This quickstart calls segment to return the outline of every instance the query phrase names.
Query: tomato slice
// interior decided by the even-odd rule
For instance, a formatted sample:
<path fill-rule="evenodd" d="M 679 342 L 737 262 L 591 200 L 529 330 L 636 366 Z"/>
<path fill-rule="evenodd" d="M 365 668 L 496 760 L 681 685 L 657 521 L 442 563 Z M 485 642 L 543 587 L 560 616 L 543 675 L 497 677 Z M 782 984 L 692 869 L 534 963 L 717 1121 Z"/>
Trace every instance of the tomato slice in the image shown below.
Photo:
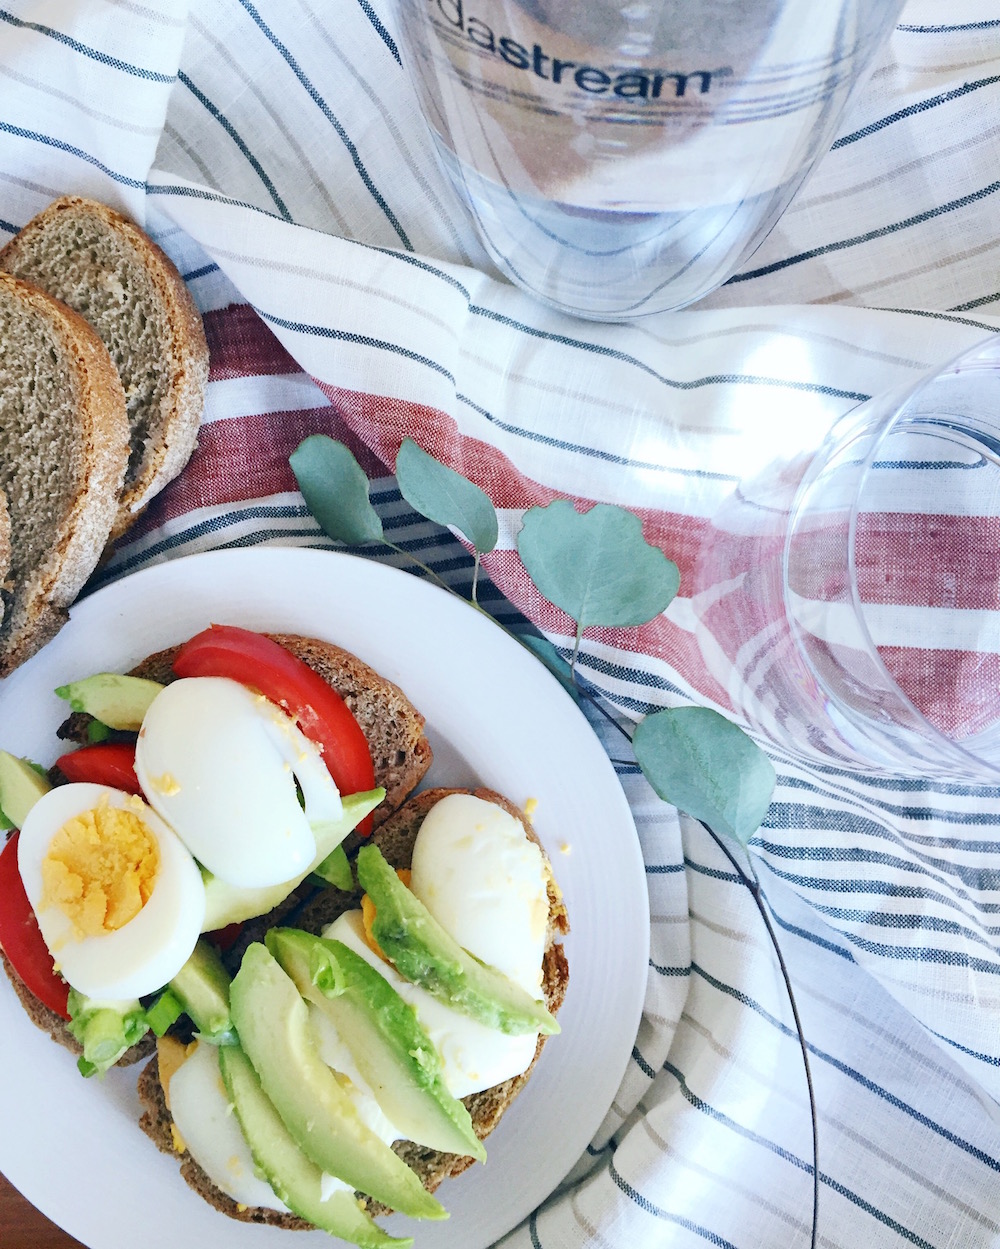
<path fill-rule="evenodd" d="M 103 785 L 141 796 L 142 791 L 134 770 L 135 750 L 133 743 L 101 743 L 82 747 L 58 757 L 55 766 L 72 782 L 89 782 Z"/>
<path fill-rule="evenodd" d="M 228 677 L 256 690 L 292 715 L 304 735 L 320 747 L 325 764 L 342 795 L 368 791 L 376 785 L 369 741 L 343 699 L 303 661 L 265 635 L 235 626 L 212 625 L 182 645 L 173 663 L 173 671 L 180 677 Z M 357 829 L 364 836 L 372 830 L 370 815 Z"/>
<path fill-rule="evenodd" d="M 69 986 L 55 971 L 52 957 L 41 935 L 33 910 L 26 894 L 17 864 L 17 843 L 19 834 L 14 832 L 0 854 L 0 945 L 17 974 L 34 996 L 66 1020 L 70 1019 L 67 1003 Z"/>

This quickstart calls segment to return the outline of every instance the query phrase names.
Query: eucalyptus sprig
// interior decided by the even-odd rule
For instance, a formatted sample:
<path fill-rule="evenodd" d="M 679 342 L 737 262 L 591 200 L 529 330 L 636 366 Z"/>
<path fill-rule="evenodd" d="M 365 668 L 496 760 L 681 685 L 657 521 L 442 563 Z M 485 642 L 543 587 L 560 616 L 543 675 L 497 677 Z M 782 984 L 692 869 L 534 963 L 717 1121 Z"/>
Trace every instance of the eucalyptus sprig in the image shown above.
<path fill-rule="evenodd" d="M 546 638 L 515 638 L 534 652 L 577 697 L 585 696 L 620 733 L 630 735 L 604 705 L 601 695 L 580 680 L 575 667 L 585 629 L 644 625 L 666 610 L 680 587 L 678 566 L 644 538 L 638 516 L 618 506 L 599 504 L 579 513 L 569 500 L 557 499 L 547 506 L 527 509 L 517 539 L 518 555 L 540 594 L 571 617 L 576 629 L 569 664 Z M 630 738 L 637 764 L 657 795 L 697 820 L 721 849 L 754 899 L 777 957 L 790 1003 L 805 1070 L 813 1133 L 813 1208 L 811 1246 L 815 1249 L 818 1225 L 818 1121 L 807 1047 L 788 971 L 747 846 L 766 815 L 777 778 L 768 756 L 740 728 L 710 708 L 687 706 L 653 711 L 637 724 Z M 289 459 L 309 509 L 329 538 L 356 546 L 378 541 L 407 556 L 445 588 L 451 590 L 431 569 L 385 538 L 382 522 L 370 501 L 367 477 L 348 448 L 322 434 L 305 439 Z M 420 515 L 458 530 L 474 549 L 472 603 L 475 607 L 480 557 L 496 547 L 499 529 L 494 505 L 484 491 L 405 438 L 394 466 L 401 494 Z M 742 866 L 733 850 L 746 859 Z"/>
<path fill-rule="evenodd" d="M 289 461 L 307 506 L 330 539 L 354 546 L 379 542 L 412 560 L 443 587 L 448 588 L 432 569 L 386 538 L 381 520 L 370 500 L 368 478 L 347 446 L 325 435 L 310 435 L 298 446 Z M 494 550 L 498 536 L 498 520 L 491 500 L 479 487 L 432 457 L 413 440 L 405 438 L 397 455 L 396 474 L 401 494 L 416 512 L 437 523 L 454 527 L 468 539 L 474 550 L 473 603 L 476 599 L 480 556 Z"/>

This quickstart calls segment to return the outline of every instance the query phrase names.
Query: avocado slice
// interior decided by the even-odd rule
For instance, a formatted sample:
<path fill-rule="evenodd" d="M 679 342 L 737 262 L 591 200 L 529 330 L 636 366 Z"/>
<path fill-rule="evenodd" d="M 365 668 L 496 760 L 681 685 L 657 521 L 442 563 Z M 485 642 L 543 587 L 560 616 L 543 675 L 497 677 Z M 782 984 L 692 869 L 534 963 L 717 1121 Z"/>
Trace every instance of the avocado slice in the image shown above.
<path fill-rule="evenodd" d="M 188 960 L 171 981 L 168 986 L 198 1030 L 199 1038 L 212 1044 L 223 1046 L 235 1044 L 237 1040 L 230 1013 L 229 998 L 230 978 L 217 951 L 206 940 L 199 940 Z"/>
<path fill-rule="evenodd" d="M 537 1001 L 512 980 L 465 951 L 435 919 L 419 899 L 402 882 L 374 844 L 364 845 L 357 857 L 358 880 L 376 907 L 371 933 L 382 951 L 405 977 L 456 1010 L 505 1033 L 513 1035 L 536 1031 L 552 1035 L 561 1029 L 542 1001 Z"/>
<path fill-rule="evenodd" d="M 322 1230 L 365 1249 L 382 1249 L 390 1246 L 407 1249 L 413 1244 L 412 1238 L 396 1238 L 383 1231 L 360 1206 L 352 1191 L 336 1191 L 323 1201 L 321 1194 L 322 1171 L 298 1149 L 273 1105 L 262 1089 L 252 1064 L 238 1045 L 219 1050 L 220 1071 L 237 1118 L 255 1163 L 282 1202 L 296 1214 Z"/>
<path fill-rule="evenodd" d="M 145 1035 L 149 1028 L 145 1012 L 137 999 L 130 1001 L 107 1001 L 89 998 L 71 987 L 68 997 L 68 1010 L 71 1017 L 66 1029 L 84 1048 L 78 1060 L 78 1069 L 85 1078 L 95 1074 L 102 1076 L 134 1045 Z"/>
<path fill-rule="evenodd" d="M 442 1076 L 439 1056 L 413 1009 L 378 972 L 344 944 L 292 929 L 271 929 L 266 936 L 267 947 L 294 982 L 301 995 L 328 1015 L 385 1115 L 406 1138 L 431 1148 L 486 1160 L 486 1152 L 473 1127 L 467 1108 L 449 1093 Z"/>
<path fill-rule="evenodd" d="M 113 729 L 138 731 L 149 705 L 164 686 L 160 683 L 142 678 L 113 673 L 100 673 L 59 687 L 54 692 L 60 697 L 68 701 L 73 711 L 86 713 Z"/>
<path fill-rule="evenodd" d="M 267 913 L 281 902 L 317 866 L 321 864 L 366 815 L 379 805 L 385 795 L 385 789 L 376 789 L 342 797 L 343 812 L 339 820 L 318 822 L 311 825 L 316 841 L 316 855 L 306 872 L 288 881 L 272 886 L 245 888 L 231 885 L 203 869 L 206 900 L 206 911 L 202 931 L 208 932 Z"/>
<path fill-rule="evenodd" d="M 339 845 L 320 863 L 312 871 L 312 875 L 323 883 L 332 885 L 344 892 L 351 892 L 354 888 L 354 884 L 352 870 L 343 847 Z"/>
<path fill-rule="evenodd" d="M 0 749 L 0 818 L 0 828 L 20 828 L 29 811 L 42 796 L 51 789 L 43 770 L 26 759 L 20 758 Z"/>
<path fill-rule="evenodd" d="M 362 1120 L 352 1100 L 331 1069 L 320 1059 L 311 1035 L 306 1005 L 293 983 L 262 943 L 250 944 L 230 990 L 231 1010 L 242 1048 L 253 1064 L 262 1086 L 299 1148 L 321 1169 L 398 1211 L 416 1218 L 447 1218 L 447 1212 L 399 1157 Z"/>

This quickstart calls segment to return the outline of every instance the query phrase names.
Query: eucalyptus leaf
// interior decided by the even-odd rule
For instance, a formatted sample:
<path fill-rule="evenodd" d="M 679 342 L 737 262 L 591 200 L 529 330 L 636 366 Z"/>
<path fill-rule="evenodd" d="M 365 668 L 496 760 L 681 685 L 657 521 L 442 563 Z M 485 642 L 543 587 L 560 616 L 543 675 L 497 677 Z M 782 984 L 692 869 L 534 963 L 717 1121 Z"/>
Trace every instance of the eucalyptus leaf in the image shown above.
<path fill-rule="evenodd" d="M 568 500 L 554 500 L 549 506 L 529 508 L 517 540 L 517 552 L 540 593 L 572 617 L 580 631 L 592 625 L 613 626 L 642 625 L 655 617 L 668 606 L 680 586 L 677 566 L 643 537 L 639 519 L 630 511 L 613 505 L 599 504 L 580 514 Z"/>
<path fill-rule="evenodd" d="M 771 800 L 776 778 L 774 768 L 766 754 L 738 727 L 712 709 L 701 707 L 683 707 L 657 711 L 637 724 L 633 737 L 634 754 L 647 780 L 658 795 L 691 816 L 704 821 L 712 830 L 744 847 L 763 820 Z"/>
<path fill-rule="evenodd" d="M 410 437 L 402 441 L 396 462 L 396 477 L 402 495 L 417 512 L 436 523 L 454 527 L 466 537 L 480 556 L 495 549 L 498 538 L 498 523 L 495 508 L 485 492 L 454 470 L 438 461 L 424 450 Z"/>
<path fill-rule="evenodd" d="M 370 502 L 368 478 L 350 450 L 344 444 L 324 435 L 316 434 L 304 439 L 290 457 L 289 461 L 308 508 L 326 534 L 334 540 L 351 545 L 360 545 L 384 540 L 382 522 Z"/>

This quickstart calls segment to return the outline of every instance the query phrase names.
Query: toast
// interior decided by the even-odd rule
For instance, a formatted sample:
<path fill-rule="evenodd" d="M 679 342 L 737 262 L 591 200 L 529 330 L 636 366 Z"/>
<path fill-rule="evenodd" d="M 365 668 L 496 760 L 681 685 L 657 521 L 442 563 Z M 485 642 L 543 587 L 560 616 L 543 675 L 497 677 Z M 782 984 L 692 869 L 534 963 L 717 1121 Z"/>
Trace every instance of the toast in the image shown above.
<path fill-rule="evenodd" d="M 0 490 L 5 494 L 9 513 L 10 580 L 0 632 L 0 678 L 36 652 L 63 626 L 71 604 L 98 563 L 114 525 L 130 450 L 125 397 L 121 381 L 99 337 L 84 319 L 56 299 L 9 274 L 0 272 Z"/>
<path fill-rule="evenodd" d="M 430 744 L 424 732 L 424 717 L 417 712 L 401 689 L 350 652 L 334 644 L 297 635 L 271 634 L 271 638 L 309 665 L 342 697 L 362 729 L 371 748 L 376 784 L 386 789 L 386 797 L 372 815 L 376 826 L 390 815 L 416 787 L 429 768 L 433 758 Z M 179 647 L 172 647 L 150 656 L 130 673 L 166 684 L 175 678 L 171 665 Z"/>
<path fill-rule="evenodd" d="M 387 797 L 374 813 L 374 824 L 387 819 L 424 776 L 432 761 L 432 751 L 424 732 L 424 718 L 409 702 L 402 690 L 351 653 L 331 643 L 293 635 L 269 635 L 307 663 L 343 697 L 361 724 L 372 749 L 376 785 L 386 788 Z M 63 1018 L 31 995 L 0 950 L 0 959 L 30 1019 L 53 1039 L 79 1056 L 83 1049 L 69 1031 Z M 167 684 L 176 678 L 170 667 L 179 647 L 173 647 L 150 655 L 130 673 Z M 63 739 L 84 742 L 91 717 L 75 712 L 63 724 L 58 733 Z M 156 1040 L 149 1034 L 117 1061 L 124 1065 L 149 1057 Z M 247 930 L 270 928 L 296 901 L 294 896 L 269 916 L 250 923 Z M 54 769 L 49 773 L 52 781 L 59 784 L 66 780 Z"/>
<path fill-rule="evenodd" d="M 32 220 L 0 250 L 0 268 L 52 294 L 87 320 L 104 343 L 120 376 L 126 399 L 130 444 L 128 464 L 110 538 L 115 539 L 125 531 L 148 501 L 181 471 L 195 448 L 208 374 L 208 349 L 200 316 L 181 277 L 168 257 L 132 221 L 105 205 L 79 196 L 58 198 Z"/>
<path fill-rule="evenodd" d="M 178 1154 L 171 1116 L 159 1077 L 158 1060 L 154 1057 L 139 1075 L 138 1092 L 144 1109 L 140 1125 L 161 1151 L 179 1157 L 182 1176 L 189 1185 L 219 1211 L 235 1219 L 296 1230 L 311 1230 L 311 1225 L 295 1215 L 265 1208 L 241 1206 L 217 1187 L 185 1149 Z M 372 838 L 392 867 L 409 868 L 416 836 L 428 811 L 446 794 L 467 792 L 498 805 L 518 819 L 530 841 L 539 842 L 523 812 L 498 793 L 487 789 L 461 790 L 438 788 L 416 794 L 377 828 Z M 564 999 L 569 979 L 568 965 L 560 939 L 569 929 L 567 911 L 543 850 L 549 908 L 543 965 L 543 994 L 550 1013 L 556 1014 Z M 543 1034 L 538 1040 L 532 1063 L 523 1073 L 464 1099 L 478 1137 L 483 1140 L 493 1131 L 516 1096 L 525 1087 L 546 1040 Z M 406 1141 L 398 1141 L 392 1148 L 417 1174 L 427 1190 L 433 1193 L 446 1178 L 457 1176 L 473 1164 L 470 1157 L 440 1152 Z M 361 894 L 328 889 L 295 914 L 295 926 L 317 934 L 343 912 L 359 906 Z M 237 964 L 247 941 L 260 939 L 265 928 L 256 920 L 253 933 L 231 953 Z M 366 1210 L 374 1216 L 390 1213 L 384 1206 L 366 1198 Z"/>

